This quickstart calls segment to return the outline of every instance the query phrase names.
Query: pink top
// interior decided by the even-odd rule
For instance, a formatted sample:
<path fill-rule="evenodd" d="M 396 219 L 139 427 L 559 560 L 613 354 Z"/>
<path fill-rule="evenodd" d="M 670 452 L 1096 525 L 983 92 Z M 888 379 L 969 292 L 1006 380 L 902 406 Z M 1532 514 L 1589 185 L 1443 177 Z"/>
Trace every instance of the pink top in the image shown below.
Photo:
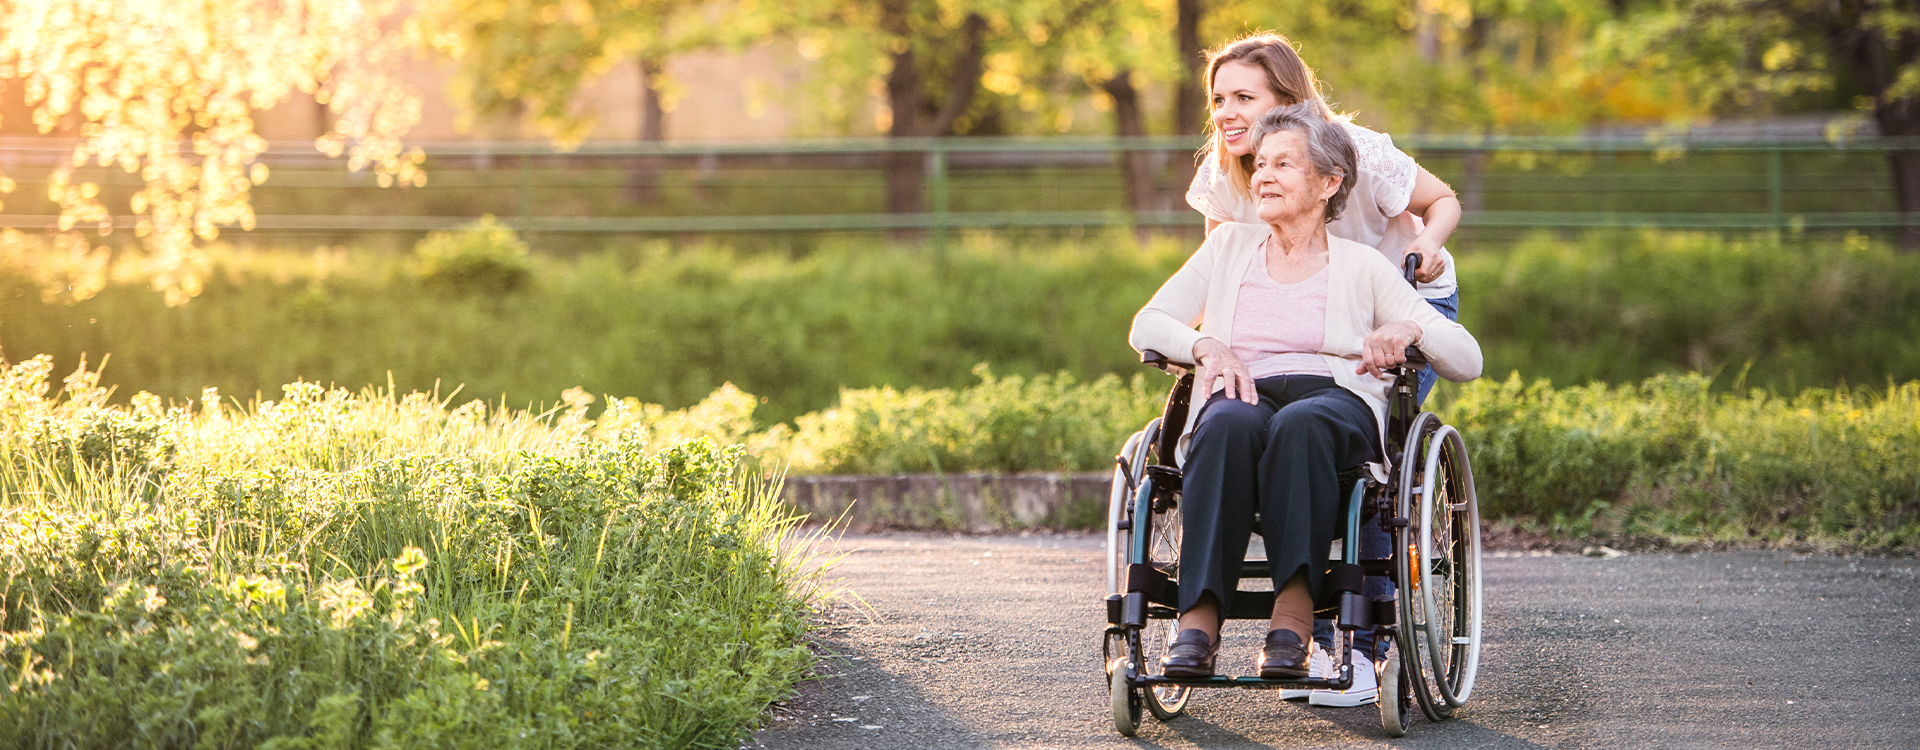
<path fill-rule="evenodd" d="M 1232 351 L 1248 368 L 1252 377 L 1257 379 L 1281 375 L 1306 375 L 1331 376 L 1331 371 L 1321 353 L 1325 339 L 1330 264 L 1306 280 L 1293 284 L 1280 284 L 1270 276 L 1263 249 L 1254 253 L 1240 286 L 1234 312 Z"/>

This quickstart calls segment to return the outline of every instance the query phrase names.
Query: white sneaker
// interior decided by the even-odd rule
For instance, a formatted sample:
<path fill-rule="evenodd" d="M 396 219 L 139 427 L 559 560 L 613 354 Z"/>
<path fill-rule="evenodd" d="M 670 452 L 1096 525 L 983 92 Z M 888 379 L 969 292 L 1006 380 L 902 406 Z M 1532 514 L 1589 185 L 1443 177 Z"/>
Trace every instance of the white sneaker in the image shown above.
<path fill-rule="evenodd" d="M 1351 652 L 1354 675 L 1352 685 L 1348 690 L 1340 691 L 1325 689 L 1312 690 L 1308 700 L 1311 706 L 1337 707 L 1352 707 L 1372 704 L 1378 701 L 1378 682 L 1373 663 L 1363 653 Z M 1332 672 L 1331 663 L 1328 672 Z"/>
<path fill-rule="evenodd" d="M 1309 677 L 1313 679 L 1324 679 L 1330 677 L 1334 671 L 1330 656 L 1315 643 L 1309 659 Z M 1279 691 L 1283 700 L 1297 700 L 1308 697 L 1314 690 L 1303 688 L 1284 688 Z"/>

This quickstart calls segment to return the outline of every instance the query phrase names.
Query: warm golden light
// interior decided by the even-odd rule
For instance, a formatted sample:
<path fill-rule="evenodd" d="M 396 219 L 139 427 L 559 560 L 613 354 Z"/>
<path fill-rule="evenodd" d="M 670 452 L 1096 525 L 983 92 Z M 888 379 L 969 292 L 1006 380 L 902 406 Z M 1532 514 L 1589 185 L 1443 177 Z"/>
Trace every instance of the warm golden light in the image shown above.
<path fill-rule="evenodd" d="M 154 286 L 173 304 L 183 303 L 200 292 L 204 262 L 198 257 L 197 242 L 217 238 L 221 227 L 254 227 L 248 188 L 267 179 L 266 169 L 255 162 L 268 144 L 256 133 L 253 112 L 278 105 L 299 91 L 327 104 L 334 115 L 332 129 L 315 144 L 325 153 L 347 156 L 349 169 L 373 168 L 381 184 L 421 182 L 419 153 L 406 153 L 399 138 L 420 118 L 420 101 L 391 75 L 408 38 L 394 3 L 383 0 L 207 0 L 187 4 L 152 0 L 19 0 L 0 6 L 0 78 L 21 78 L 36 127 L 45 134 L 70 115 L 79 119 L 81 142 L 49 178 L 48 197 L 60 207 L 60 232 L 110 223 L 112 211 L 100 201 L 98 184 L 75 181 L 76 170 L 91 163 L 140 174 L 143 186 L 128 202 L 147 252 L 144 264 Z"/>

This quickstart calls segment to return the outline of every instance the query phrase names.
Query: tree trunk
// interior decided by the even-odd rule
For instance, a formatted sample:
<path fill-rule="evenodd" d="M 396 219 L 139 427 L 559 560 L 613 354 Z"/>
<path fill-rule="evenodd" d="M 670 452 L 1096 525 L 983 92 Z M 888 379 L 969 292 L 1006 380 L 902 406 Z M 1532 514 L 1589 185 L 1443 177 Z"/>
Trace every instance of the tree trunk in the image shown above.
<path fill-rule="evenodd" d="M 1181 61 L 1186 75 L 1175 88 L 1172 134 L 1195 135 L 1204 132 L 1207 92 L 1203 90 L 1202 78 L 1206 65 L 1205 55 L 1200 39 L 1200 27 L 1205 11 L 1205 0 L 1176 0 L 1176 40 Z M 1186 189 L 1194 177 L 1197 167 L 1193 158 L 1174 158 L 1169 187 L 1176 196 Z M 1179 204 L 1178 199 L 1169 199 L 1168 205 Z"/>
<path fill-rule="evenodd" d="M 949 136 L 957 120 L 966 111 L 978 89 L 984 58 L 987 24 L 983 16 L 971 13 L 962 24 L 960 49 L 956 51 L 945 88 L 946 97 L 937 110 L 930 111 L 917 55 L 911 45 L 893 55 L 893 68 L 887 76 L 888 99 L 892 117 L 888 136 L 895 138 Z M 927 211 L 925 199 L 926 154 L 921 152 L 894 152 L 887 155 L 888 212 L 893 213 L 923 213 Z M 903 38 L 908 37 L 904 9 L 895 3 L 883 8 L 883 27 Z"/>
<path fill-rule="evenodd" d="M 1920 56 L 1920 40 L 1909 34 L 1890 40 L 1879 31 L 1868 28 L 1864 17 L 1844 14 L 1827 19 L 1827 33 L 1837 57 L 1849 64 L 1862 88 L 1874 100 L 1873 117 L 1883 137 L 1912 137 L 1920 134 L 1920 99 L 1910 96 L 1894 99 L 1887 98 L 1887 92 L 1894 84 L 1898 73 Z M 1920 250 L 1920 151 L 1891 151 L 1888 155 L 1895 190 L 1896 210 L 1901 214 L 1900 247 L 1909 252 Z"/>
<path fill-rule="evenodd" d="M 1174 122 L 1172 132 L 1180 134 L 1197 134 L 1203 132 L 1205 106 L 1207 93 L 1202 90 L 1202 78 L 1206 64 L 1198 30 L 1204 13 L 1204 0 L 1177 0 L 1176 31 L 1178 53 L 1186 75 L 1176 87 L 1173 111 Z"/>
<path fill-rule="evenodd" d="M 910 47 L 893 55 L 893 68 L 887 79 L 888 96 L 892 117 L 888 135 L 894 139 L 921 136 L 919 123 L 924 105 L 924 93 L 921 89 L 914 51 Z M 924 213 L 924 156 L 920 153 L 900 151 L 887 153 L 887 209 L 889 213 Z"/>
<path fill-rule="evenodd" d="M 640 78 L 641 109 L 638 139 L 643 142 L 661 142 L 665 141 L 664 122 L 664 111 L 659 92 L 659 80 L 664 68 L 664 59 L 643 55 L 637 62 Z M 658 199 L 659 166 L 657 157 L 642 156 L 635 158 L 633 168 L 629 175 L 628 193 L 631 200 L 638 203 L 649 203 Z"/>
<path fill-rule="evenodd" d="M 1483 180 L 1488 154 L 1483 149 L 1464 152 L 1462 177 L 1459 192 L 1459 198 L 1463 212 L 1476 213 L 1485 209 L 1485 195 L 1483 187 Z"/>
<path fill-rule="evenodd" d="M 1122 70 L 1104 84 L 1103 88 L 1113 101 L 1117 134 L 1123 138 L 1134 138 L 1144 136 L 1145 132 L 1138 93 L 1131 81 L 1130 71 Z M 1130 210 L 1136 212 L 1151 211 L 1154 204 L 1154 187 L 1149 153 L 1129 150 L 1121 153 L 1122 178 Z"/>
<path fill-rule="evenodd" d="M 1895 191 L 1896 209 L 1901 215 L 1899 242 L 1902 250 L 1910 252 L 1920 249 L 1920 151 L 1902 150 L 1887 152 Z M 1875 112 L 1883 135 L 1911 137 L 1920 133 L 1920 122 L 1911 115 L 1915 102 L 1910 99 L 1897 101 L 1894 107 L 1881 107 Z M 1880 116 L 1882 111 L 1895 108 L 1905 110 L 1906 114 L 1887 117 Z"/>

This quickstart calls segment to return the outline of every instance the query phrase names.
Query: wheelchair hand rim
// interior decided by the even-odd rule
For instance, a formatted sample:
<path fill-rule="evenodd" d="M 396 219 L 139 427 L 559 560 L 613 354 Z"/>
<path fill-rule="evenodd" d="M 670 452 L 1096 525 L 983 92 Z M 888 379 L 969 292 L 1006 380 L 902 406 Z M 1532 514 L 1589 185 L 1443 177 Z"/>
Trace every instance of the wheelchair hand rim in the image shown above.
<path fill-rule="evenodd" d="M 1420 515 L 1422 526 L 1418 546 L 1421 565 L 1433 559 L 1433 536 L 1426 532 L 1434 517 L 1439 463 L 1444 453 L 1451 451 L 1455 459 L 1449 467 L 1459 475 L 1448 477 L 1465 495 L 1466 529 L 1454 524 L 1453 534 L 1467 533 L 1467 538 L 1455 540 L 1453 544 L 1474 560 L 1455 560 L 1455 571 L 1447 586 L 1459 589 L 1459 578 L 1464 566 L 1466 602 L 1454 602 L 1454 608 L 1466 607 L 1465 618 L 1468 631 L 1465 654 L 1453 653 L 1458 633 L 1450 634 L 1448 643 L 1441 643 L 1438 631 L 1432 624 L 1434 616 L 1439 615 L 1434 586 L 1420 586 L 1420 595 L 1428 626 L 1424 632 L 1424 640 L 1440 697 L 1451 707 L 1460 707 L 1469 699 L 1476 678 L 1481 636 L 1481 585 L 1479 565 L 1479 518 L 1474 488 L 1463 439 L 1453 426 L 1442 425 L 1433 435 L 1425 456 Z M 1442 648 L 1455 658 L 1444 667 L 1441 659 Z M 1443 513 L 1454 513 L 1449 509 L 1439 509 Z"/>

